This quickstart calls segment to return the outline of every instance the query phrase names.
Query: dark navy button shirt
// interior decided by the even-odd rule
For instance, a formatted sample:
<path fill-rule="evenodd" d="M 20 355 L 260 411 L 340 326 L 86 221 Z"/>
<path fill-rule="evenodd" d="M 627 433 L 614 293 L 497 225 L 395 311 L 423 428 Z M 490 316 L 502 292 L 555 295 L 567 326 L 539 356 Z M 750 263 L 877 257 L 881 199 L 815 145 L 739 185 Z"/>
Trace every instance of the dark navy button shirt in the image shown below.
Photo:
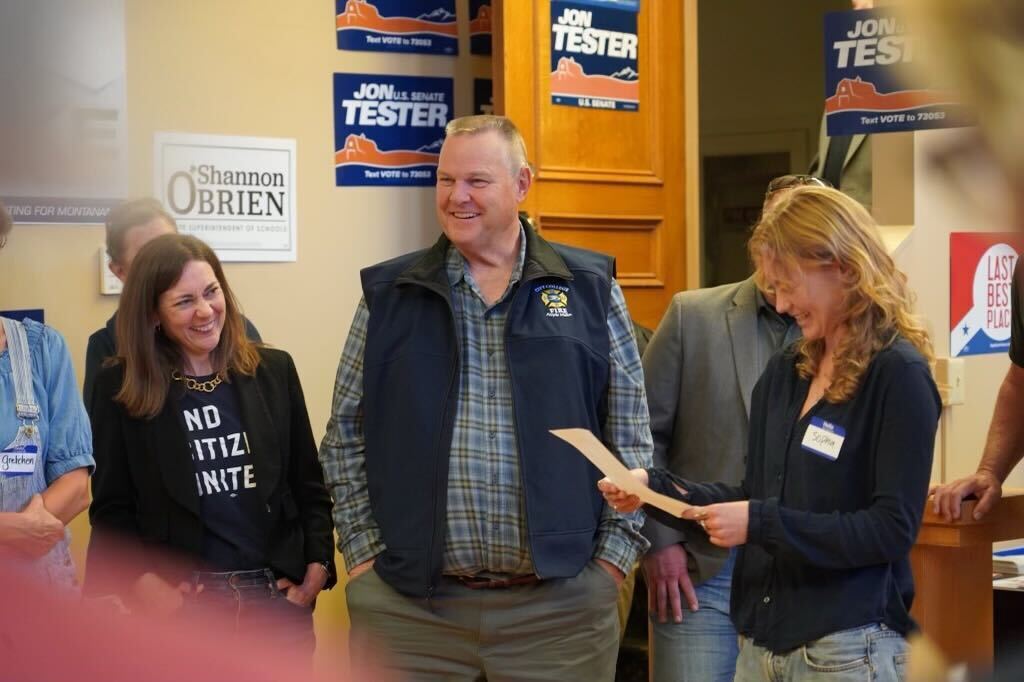
<path fill-rule="evenodd" d="M 837 404 L 821 400 L 803 416 L 799 416 L 811 382 L 797 375 L 795 345 L 774 356 L 753 391 L 749 445 L 744 482 L 740 486 L 686 481 L 663 470 L 651 470 L 651 488 L 679 498 L 673 480 L 690 492 L 681 498 L 696 505 L 750 499 L 748 543 L 740 548 L 732 584 L 731 616 L 737 631 L 774 652 L 786 652 L 836 631 L 879 622 L 903 634 L 915 627 L 909 613 L 914 592 L 909 556 L 919 528 L 930 479 L 934 441 L 941 403 L 926 361 L 907 340 L 900 339 L 873 357 L 852 400 Z M 801 447 L 811 418 L 828 421 L 845 431 L 845 439 L 834 461 Z M 661 521 L 672 517 L 647 509 Z"/>

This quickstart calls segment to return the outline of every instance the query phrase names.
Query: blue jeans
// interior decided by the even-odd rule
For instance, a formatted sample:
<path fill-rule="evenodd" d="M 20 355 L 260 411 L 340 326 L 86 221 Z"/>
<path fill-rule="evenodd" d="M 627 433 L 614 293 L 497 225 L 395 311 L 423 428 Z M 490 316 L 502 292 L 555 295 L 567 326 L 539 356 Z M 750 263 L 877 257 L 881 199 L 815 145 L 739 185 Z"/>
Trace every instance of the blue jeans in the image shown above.
<path fill-rule="evenodd" d="M 181 616 L 202 621 L 216 620 L 220 627 L 228 626 L 238 635 L 245 637 L 257 637 L 270 639 L 296 656 L 308 654 L 311 661 L 316 645 L 312 609 L 294 604 L 286 599 L 285 593 L 277 588 L 274 574 L 268 568 L 255 570 L 220 572 L 194 572 L 193 577 L 193 591 L 185 600 Z"/>
<path fill-rule="evenodd" d="M 699 605 L 696 612 L 688 611 L 684 600 L 682 623 L 659 623 L 655 613 L 650 614 L 653 634 L 653 682 L 732 682 L 738 653 L 737 634 L 729 616 L 731 581 L 736 552 L 732 549 L 728 560 L 719 573 L 694 588 Z"/>
<path fill-rule="evenodd" d="M 857 682 L 869 680 L 873 682 L 902 682 L 905 678 L 906 642 L 902 635 L 879 623 L 867 626 L 835 632 L 789 652 L 774 654 L 745 637 L 740 637 L 740 651 L 737 663 L 736 682 Z"/>

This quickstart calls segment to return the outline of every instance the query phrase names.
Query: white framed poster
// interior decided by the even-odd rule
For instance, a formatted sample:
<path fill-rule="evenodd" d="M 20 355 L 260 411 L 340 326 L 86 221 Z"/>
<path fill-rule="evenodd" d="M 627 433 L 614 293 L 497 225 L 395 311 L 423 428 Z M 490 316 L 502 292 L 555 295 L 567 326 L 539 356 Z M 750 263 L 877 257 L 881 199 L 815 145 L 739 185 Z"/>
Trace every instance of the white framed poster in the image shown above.
<path fill-rule="evenodd" d="M 159 132 L 154 135 L 154 193 L 176 220 L 181 232 L 194 235 L 206 241 L 223 261 L 293 261 L 297 260 L 296 237 L 296 140 L 289 138 L 274 138 Z"/>

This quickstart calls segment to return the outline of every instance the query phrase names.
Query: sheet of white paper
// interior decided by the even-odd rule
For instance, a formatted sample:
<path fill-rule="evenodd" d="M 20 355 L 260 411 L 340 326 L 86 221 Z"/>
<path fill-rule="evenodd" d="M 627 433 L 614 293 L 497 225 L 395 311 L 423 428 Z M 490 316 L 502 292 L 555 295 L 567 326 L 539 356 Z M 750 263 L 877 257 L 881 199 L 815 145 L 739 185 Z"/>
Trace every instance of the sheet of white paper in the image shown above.
<path fill-rule="evenodd" d="M 591 432 L 582 428 L 569 428 L 567 429 L 554 429 L 549 432 L 567 442 L 578 450 L 592 463 L 613 483 L 621 489 L 640 498 L 645 504 L 649 504 L 680 518 L 692 505 L 656 492 L 640 483 L 611 451 Z"/>

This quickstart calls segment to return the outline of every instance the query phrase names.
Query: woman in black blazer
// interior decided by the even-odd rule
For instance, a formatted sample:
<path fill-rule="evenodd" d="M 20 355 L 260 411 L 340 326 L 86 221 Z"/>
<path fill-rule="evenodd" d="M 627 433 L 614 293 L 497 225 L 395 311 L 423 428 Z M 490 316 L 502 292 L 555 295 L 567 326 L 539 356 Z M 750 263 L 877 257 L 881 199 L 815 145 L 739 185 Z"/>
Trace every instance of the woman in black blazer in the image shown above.
<path fill-rule="evenodd" d="M 330 496 L 326 490 L 299 380 L 291 357 L 282 351 L 254 345 L 245 337 L 243 320 L 215 253 L 205 244 L 192 236 L 169 234 L 149 242 L 137 255 L 122 294 L 117 320 L 118 357 L 97 377 L 95 409 L 91 415 L 97 464 L 90 517 L 94 529 L 89 548 L 86 592 L 118 595 L 134 609 L 166 614 L 193 607 L 229 612 L 240 629 L 269 628 L 273 637 L 292 636 L 297 643 L 313 646 L 312 607 L 319 591 L 336 583 Z"/>

